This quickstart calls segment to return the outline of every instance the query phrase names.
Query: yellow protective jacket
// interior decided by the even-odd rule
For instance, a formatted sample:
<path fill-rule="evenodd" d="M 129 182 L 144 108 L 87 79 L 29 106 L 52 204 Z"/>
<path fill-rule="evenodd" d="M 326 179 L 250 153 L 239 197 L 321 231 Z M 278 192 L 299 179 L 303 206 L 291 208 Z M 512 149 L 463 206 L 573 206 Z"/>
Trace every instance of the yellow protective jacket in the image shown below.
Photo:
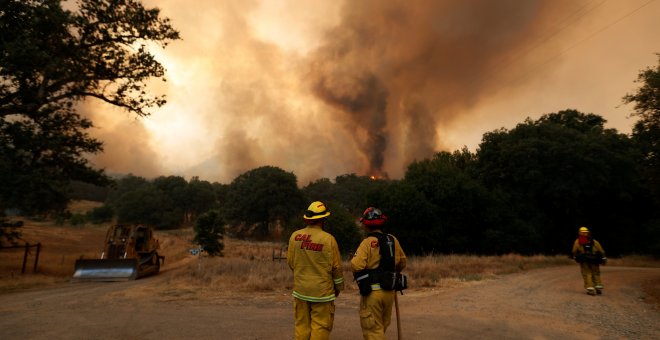
<path fill-rule="evenodd" d="M 375 236 L 367 236 L 360 244 L 354 256 L 351 260 L 351 268 L 354 273 L 366 269 L 374 269 L 378 268 L 380 261 L 380 246 L 378 240 Z M 398 272 L 402 271 L 406 265 L 406 256 L 399 243 L 398 239 L 392 235 L 388 234 L 394 240 L 395 252 L 395 270 Z M 380 285 L 378 284 L 372 284 L 372 290 L 380 290 Z"/>
<path fill-rule="evenodd" d="M 336 240 L 332 235 L 322 230 L 320 226 L 309 225 L 311 226 L 293 232 L 289 240 L 287 255 L 287 263 L 293 271 L 294 281 L 293 296 L 299 299 L 312 302 L 326 302 L 335 300 L 335 290 L 340 291 L 344 289 L 344 283 L 340 253 Z"/>
<path fill-rule="evenodd" d="M 576 239 L 573 246 L 572 251 L 572 253 L 574 257 L 585 252 L 584 246 L 579 244 L 579 239 Z M 598 241 L 592 239 L 593 243 L 592 252 L 594 253 L 598 253 L 602 254 L 602 257 L 605 257 L 605 253 L 601 245 Z"/>

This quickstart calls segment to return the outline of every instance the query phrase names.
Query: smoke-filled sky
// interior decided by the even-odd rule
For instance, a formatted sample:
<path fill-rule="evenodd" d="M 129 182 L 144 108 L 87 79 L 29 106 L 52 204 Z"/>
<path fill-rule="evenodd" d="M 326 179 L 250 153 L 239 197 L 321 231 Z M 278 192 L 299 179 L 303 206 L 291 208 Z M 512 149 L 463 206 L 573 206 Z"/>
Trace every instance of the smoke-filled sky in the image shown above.
<path fill-rule="evenodd" d="M 629 117 L 632 107 L 621 103 L 622 96 L 635 90 L 638 71 L 656 65 L 660 51 L 660 0 L 459 0 L 417 1 L 347 0 L 341 1 L 309 0 L 144 0 L 146 7 L 157 6 L 180 32 L 183 39 L 172 43 L 164 50 L 153 50 L 167 70 L 168 82 L 153 82 L 152 92 L 167 95 L 168 103 L 148 117 L 138 119 L 122 111 L 91 102 L 85 104 L 96 126 L 91 134 L 105 142 L 105 152 L 93 157 L 93 163 L 111 173 L 130 173 L 146 177 L 177 175 L 227 183 L 245 171 L 268 164 L 295 173 L 301 186 L 319 178 L 352 173 L 400 178 L 410 162 L 430 157 L 437 151 L 454 151 L 465 146 L 475 152 L 484 133 L 503 127 L 510 129 L 528 117 L 535 119 L 544 114 L 570 108 L 603 116 L 611 127 L 628 134 L 635 120 Z"/>

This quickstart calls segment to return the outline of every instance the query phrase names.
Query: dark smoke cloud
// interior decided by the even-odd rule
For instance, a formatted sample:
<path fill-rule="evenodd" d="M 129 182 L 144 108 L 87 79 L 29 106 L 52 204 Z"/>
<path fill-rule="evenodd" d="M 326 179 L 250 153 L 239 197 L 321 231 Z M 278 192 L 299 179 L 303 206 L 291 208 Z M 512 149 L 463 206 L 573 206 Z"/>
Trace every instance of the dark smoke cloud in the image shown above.
<path fill-rule="evenodd" d="M 180 31 L 183 40 L 172 43 L 156 56 L 168 69 L 168 82 L 155 89 L 167 95 L 168 104 L 136 125 L 133 118 L 99 109 L 95 116 L 107 119 L 96 124 L 109 154 L 97 158 L 99 166 L 115 171 L 192 176 L 227 183 L 246 170 L 269 164 L 295 173 L 301 185 L 322 177 L 332 178 L 342 174 L 376 175 L 400 178 L 411 161 L 431 157 L 435 151 L 460 149 L 458 143 L 504 125 L 521 121 L 533 111 L 556 109 L 547 103 L 599 113 L 573 104 L 586 97 L 598 97 L 575 79 L 617 71 L 618 81 L 599 81 L 608 85 L 633 81 L 639 68 L 649 65 L 637 60 L 629 61 L 630 74 L 595 62 L 589 76 L 573 76 L 582 66 L 563 67 L 559 50 L 601 28 L 634 5 L 609 2 L 600 7 L 608 10 L 589 18 L 580 14 L 603 3 L 586 0 L 443 0 L 433 1 L 367 0 L 338 2 L 303 0 L 260 1 L 254 0 L 143 0 L 148 6 L 158 6 Z M 629 55 L 610 46 L 595 55 L 628 61 Z M 619 41 L 628 41 L 654 29 L 629 29 Z M 618 90 L 607 94 L 617 102 L 626 91 Z M 539 85 L 554 80 L 553 92 Z M 531 102 L 522 96 L 538 98 L 546 103 Z M 636 45 L 652 45 L 644 37 Z M 554 63 L 545 63 L 552 55 L 559 56 Z M 655 63 L 655 56 L 648 52 L 648 60 Z M 590 98 L 591 102 L 602 103 L 602 98 Z M 649 21 L 642 27 L 658 27 Z"/>
<path fill-rule="evenodd" d="M 314 85 L 313 90 L 316 95 L 327 103 L 338 108 L 347 114 L 350 121 L 356 128 L 363 129 L 367 136 L 361 147 L 362 151 L 369 159 L 369 166 L 368 173 L 381 176 L 384 160 L 384 154 L 388 137 L 384 130 L 386 126 L 386 103 L 387 93 L 379 79 L 372 74 L 350 76 L 347 82 L 337 84 L 333 79 L 334 75 L 326 77 L 321 74 Z"/>
<path fill-rule="evenodd" d="M 343 7 L 341 24 L 326 34 L 324 44 L 311 55 L 309 79 L 311 89 L 321 100 L 343 112 L 335 116 L 357 130 L 363 130 L 367 135 L 365 143 L 358 143 L 361 152 L 369 158 L 368 174 L 382 174 L 384 164 L 396 174 L 401 174 L 401 166 L 413 160 L 430 156 L 443 143 L 436 129 L 476 103 L 485 91 L 494 91 L 499 80 L 497 66 L 534 41 L 543 30 L 548 14 L 565 4 L 557 1 L 372 1 L 347 2 Z M 385 160 L 386 148 L 396 144 L 403 146 L 400 154 Z"/>

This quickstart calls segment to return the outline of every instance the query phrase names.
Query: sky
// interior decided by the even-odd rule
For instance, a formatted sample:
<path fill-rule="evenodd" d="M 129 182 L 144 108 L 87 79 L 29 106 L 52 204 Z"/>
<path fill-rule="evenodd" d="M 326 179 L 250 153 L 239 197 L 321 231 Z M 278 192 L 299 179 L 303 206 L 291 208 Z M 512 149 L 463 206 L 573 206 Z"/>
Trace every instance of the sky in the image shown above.
<path fill-rule="evenodd" d="M 149 85 L 153 93 L 166 95 L 168 103 L 144 119 L 94 101 L 85 102 L 84 111 L 96 125 L 89 133 L 104 142 L 104 152 L 90 157 L 93 164 L 111 174 L 128 173 L 149 178 L 170 174 L 228 184 L 243 172 L 265 165 L 274 166 L 295 174 L 301 187 L 314 180 L 348 174 L 402 178 L 409 163 L 428 158 L 438 151 L 453 151 L 466 147 L 475 153 L 484 133 L 501 128 L 510 129 L 527 119 L 566 109 L 601 115 L 609 122 L 605 126 L 629 134 L 634 123 L 631 105 L 623 105 L 621 98 L 640 86 L 635 81 L 640 71 L 658 64 L 660 21 L 660 0 L 474 0 L 402 1 L 362 0 L 330 1 L 318 0 L 142 0 L 146 7 L 158 7 L 183 37 L 164 48 L 151 48 L 159 61 L 165 66 L 167 82 L 155 81 Z"/>

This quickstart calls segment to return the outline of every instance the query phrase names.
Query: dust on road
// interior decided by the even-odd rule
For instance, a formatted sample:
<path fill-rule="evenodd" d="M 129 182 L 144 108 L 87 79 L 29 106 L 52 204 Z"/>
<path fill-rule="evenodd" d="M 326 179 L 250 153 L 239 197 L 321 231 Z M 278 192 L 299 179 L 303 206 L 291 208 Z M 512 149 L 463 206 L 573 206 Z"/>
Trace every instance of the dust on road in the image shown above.
<path fill-rule="evenodd" d="M 496 279 L 465 283 L 457 286 L 432 289 L 409 289 L 399 299 L 403 339 L 660 339 L 660 311 L 643 289 L 643 285 L 660 286 L 660 268 L 602 267 L 602 273 L 606 288 L 603 296 L 589 296 L 583 293 L 578 266 L 563 266 L 503 276 Z M 225 339 L 293 339 L 292 297 L 288 291 L 234 295 L 229 292 L 214 293 L 212 298 L 188 298 L 175 292 L 154 296 L 143 292 L 159 292 L 158 287 L 168 280 L 168 272 L 136 281 L 108 283 L 67 283 L 53 288 L 0 295 L 0 338 L 5 339 Z M 358 297 L 356 292 L 348 292 L 338 297 L 334 328 L 330 339 L 361 339 L 357 309 Z M 393 323 L 388 330 L 386 339 L 396 339 L 397 333 L 393 315 Z"/>

